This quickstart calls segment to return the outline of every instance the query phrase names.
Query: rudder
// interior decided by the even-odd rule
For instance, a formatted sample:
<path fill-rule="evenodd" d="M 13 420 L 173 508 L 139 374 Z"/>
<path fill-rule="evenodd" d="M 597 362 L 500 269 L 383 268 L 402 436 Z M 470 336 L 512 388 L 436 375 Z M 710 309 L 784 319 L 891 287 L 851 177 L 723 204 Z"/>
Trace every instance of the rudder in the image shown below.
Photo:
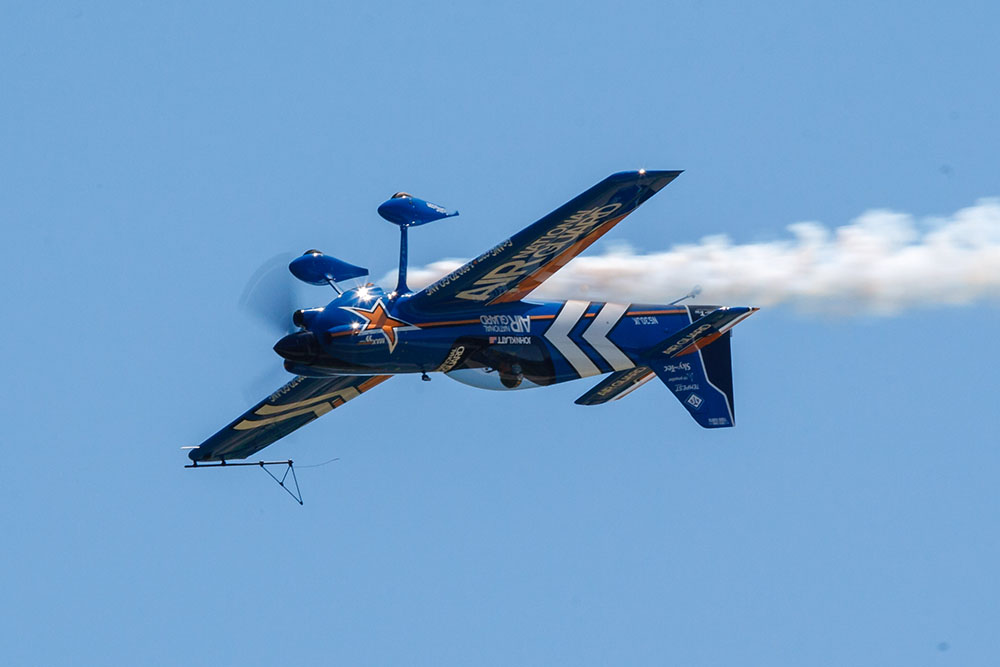
<path fill-rule="evenodd" d="M 730 344 L 731 334 L 727 332 L 712 343 L 693 353 L 677 358 L 664 359 L 654 364 L 649 364 L 660 379 L 703 428 L 722 428 L 734 426 L 733 387 Z"/>
<path fill-rule="evenodd" d="M 734 401 L 730 328 L 757 310 L 756 308 L 721 308 L 708 310 L 697 307 L 687 307 L 692 324 L 670 337 L 648 353 L 646 363 L 703 428 L 722 428 L 734 426 Z"/>

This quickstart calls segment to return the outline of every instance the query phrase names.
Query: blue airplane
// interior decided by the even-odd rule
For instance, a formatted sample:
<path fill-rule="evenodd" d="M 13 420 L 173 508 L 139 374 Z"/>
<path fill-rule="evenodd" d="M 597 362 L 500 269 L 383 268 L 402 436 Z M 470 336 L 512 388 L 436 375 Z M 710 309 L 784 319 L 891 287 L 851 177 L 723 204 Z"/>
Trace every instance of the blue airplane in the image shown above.
<path fill-rule="evenodd" d="M 243 459 L 398 374 L 439 374 L 475 387 L 500 391 L 542 387 L 586 377 L 607 375 L 575 402 L 589 407 L 620 399 L 654 377 L 658 377 L 703 428 L 734 426 L 730 329 L 758 308 L 691 305 L 618 304 L 577 300 L 554 302 L 527 299 L 531 292 L 682 172 L 641 170 L 613 174 L 549 214 L 424 289 L 412 293 L 406 283 L 408 228 L 458 214 L 405 193 L 398 193 L 378 208 L 379 215 L 401 228 L 399 282 L 392 292 L 361 280 L 369 271 L 311 249 L 290 263 L 290 273 L 307 284 L 333 287 L 338 296 L 326 306 L 295 311 L 291 320 L 298 329 L 273 345 L 293 379 L 187 454 L 194 464 Z M 356 285 L 344 290 L 338 283 L 351 280 Z"/>

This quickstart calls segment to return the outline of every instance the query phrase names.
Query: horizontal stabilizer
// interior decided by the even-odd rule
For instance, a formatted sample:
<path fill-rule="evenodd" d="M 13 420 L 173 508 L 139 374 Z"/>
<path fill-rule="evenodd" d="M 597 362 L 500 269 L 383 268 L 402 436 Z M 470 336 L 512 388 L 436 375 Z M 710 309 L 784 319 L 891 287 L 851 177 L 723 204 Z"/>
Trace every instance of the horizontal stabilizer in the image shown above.
<path fill-rule="evenodd" d="M 648 366 L 638 366 L 613 373 L 574 402 L 580 405 L 597 405 L 620 399 L 654 377 L 654 372 Z"/>
<path fill-rule="evenodd" d="M 654 346 L 643 355 L 647 357 L 657 353 L 661 353 L 671 358 L 681 357 L 692 353 L 709 345 L 731 329 L 736 324 L 758 310 L 756 307 L 721 307 L 716 309 Z M 688 307 L 690 314 L 692 308 Z"/>

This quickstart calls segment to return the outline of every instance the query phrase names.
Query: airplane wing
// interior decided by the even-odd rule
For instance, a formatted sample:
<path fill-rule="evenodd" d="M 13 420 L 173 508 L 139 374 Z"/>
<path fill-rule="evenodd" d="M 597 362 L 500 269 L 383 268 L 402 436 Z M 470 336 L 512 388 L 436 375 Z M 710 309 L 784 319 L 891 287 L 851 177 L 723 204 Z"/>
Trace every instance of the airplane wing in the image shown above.
<path fill-rule="evenodd" d="M 334 409 L 392 376 L 382 375 L 378 376 L 342 376 L 327 378 L 296 377 L 197 447 L 189 450 L 189 458 L 196 462 L 244 459 L 308 423 Z"/>
<path fill-rule="evenodd" d="M 616 224 L 679 175 L 681 171 L 642 171 L 622 172 L 612 175 L 557 209 L 411 297 L 408 304 L 416 310 L 433 311 L 468 308 L 520 300 L 608 231 Z"/>

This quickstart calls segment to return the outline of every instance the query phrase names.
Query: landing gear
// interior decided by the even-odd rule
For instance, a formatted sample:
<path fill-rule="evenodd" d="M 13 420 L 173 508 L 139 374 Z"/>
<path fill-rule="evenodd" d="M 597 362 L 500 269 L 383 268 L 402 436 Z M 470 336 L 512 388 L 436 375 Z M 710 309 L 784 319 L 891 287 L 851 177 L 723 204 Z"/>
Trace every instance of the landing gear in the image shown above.
<path fill-rule="evenodd" d="M 498 369 L 501 382 L 504 386 L 510 389 L 517 388 L 523 380 L 523 372 L 521 366 L 515 363 L 509 369 L 503 368 Z"/>
<path fill-rule="evenodd" d="M 432 379 L 426 372 L 422 372 L 421 376 L 421 380 L 424 381 L 428 382 Z"/>

